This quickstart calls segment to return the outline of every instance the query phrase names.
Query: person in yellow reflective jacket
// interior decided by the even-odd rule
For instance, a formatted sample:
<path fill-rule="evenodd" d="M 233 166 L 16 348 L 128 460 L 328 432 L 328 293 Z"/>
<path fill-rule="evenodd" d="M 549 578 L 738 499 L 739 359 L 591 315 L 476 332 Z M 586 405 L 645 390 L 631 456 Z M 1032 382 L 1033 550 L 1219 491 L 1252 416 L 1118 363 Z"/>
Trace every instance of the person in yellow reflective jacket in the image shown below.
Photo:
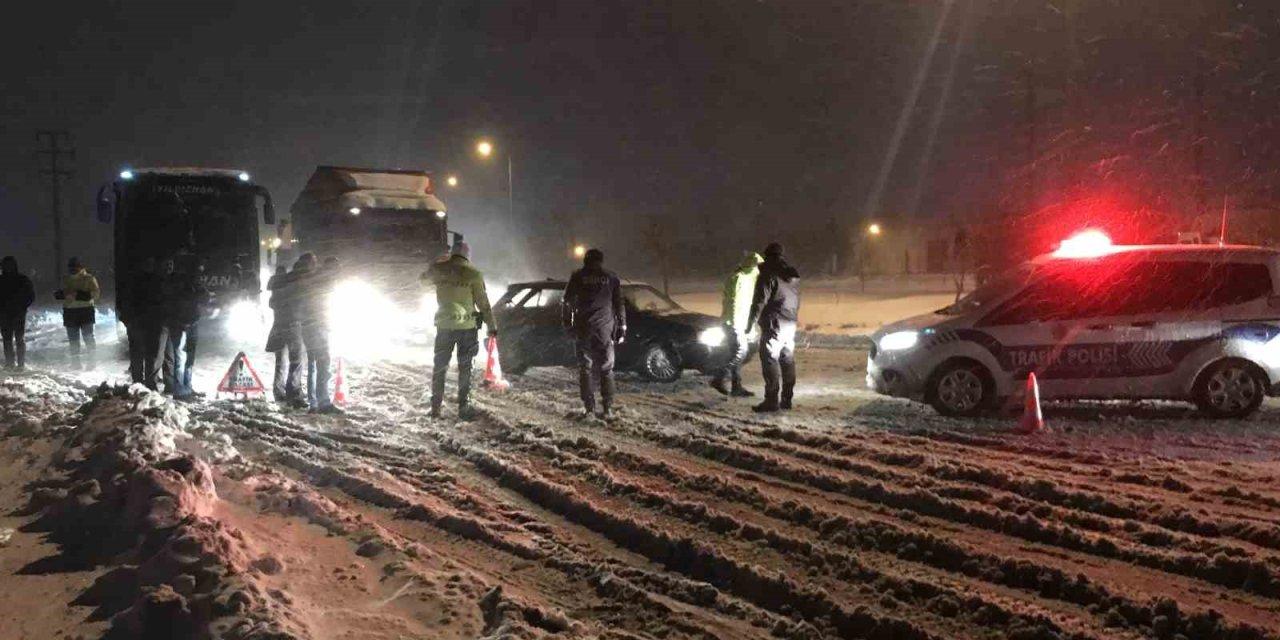
<path fill-rule="evenodd" d="M 70 351 L 74 359 L 79 359 L 82 341 L 85 349 L 91 352 L 95 350 L 96 346 L 94 327 L 96 320 L 96 303 L 100 297 L 100 290 L 98 281 L 77 258 L 73 257 L 68 261 L 68 275 L 64 276 L 63 287 L 55 292 L 55 298 L 63 302 L 63 321 L 70 344 Z"/>
<path fill-rule="evenodd" d="M 474 359 L 479 353 L 478 333 L 481 323 L 488 327 L 488 337 L 497 337 L 497 327 L 488 297 L 482 273 L 470 263 L 471 249 L 467 243 L 459 241 L 453 245 L 448 261 L 434 263 L 421 277 L 424 283 L 435 291 L 438 307 L 434 320 L 436 331 L 434 363 L 431 390 L 431 417 L 441 417 L 448 367 L 456 349 L 458 365 L 458 419 L 471 420 L 475 414 L 470 402 L 471 380 Z"/>
<path fill-rule="evenodd" d="M 733 356 L 725 368 L 714 376 L 711 385 L 719 393 L 736 397 L 750 397 L 755 394 L 743 387 L 741 371 L 749 350 L 749 335 L 751 331 L 749 324 L 750 309 L 762 258 L 758 253 L 748 251 L 724 283 L 722 306 L 722 320 L 725 324 L 733 352 Z"/>

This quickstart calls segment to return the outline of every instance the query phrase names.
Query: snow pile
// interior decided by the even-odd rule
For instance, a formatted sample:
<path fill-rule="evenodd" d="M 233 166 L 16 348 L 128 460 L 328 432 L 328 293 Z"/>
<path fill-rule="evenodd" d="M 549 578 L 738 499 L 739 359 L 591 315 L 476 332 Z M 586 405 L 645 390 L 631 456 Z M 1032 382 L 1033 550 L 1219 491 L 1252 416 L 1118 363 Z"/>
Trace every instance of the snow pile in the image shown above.
<path fill-rule="evenodd" d="M 241 534 L 210 517 L 218 499 L 210 466 L 178 448 L 179 441 L 190 439 L 188 410 L 140 386 L 111 388 L 104 386 L 73 414 L 53 413 L 21 434 L 30 437 L 66 432 L 66 439 L 54 457 L 57 474 L 35 484 L 26 513 L 39 516 L 26 528 L 47 533 L 63 554 L 56 563 L 82 568 L 111 567 L 76 602 L 99 608 L 94 615 L 112 620 L 108 638 L 164 637 L 287 638 L 294 636 L 270 618 L 262 591 L 243 577 L 250 565 Z M 0 403 L 6 417 L 39 415 L 39 396 L 20 397 L 44 383 L 34 377 L 17 388 L 6 385 Z"/>

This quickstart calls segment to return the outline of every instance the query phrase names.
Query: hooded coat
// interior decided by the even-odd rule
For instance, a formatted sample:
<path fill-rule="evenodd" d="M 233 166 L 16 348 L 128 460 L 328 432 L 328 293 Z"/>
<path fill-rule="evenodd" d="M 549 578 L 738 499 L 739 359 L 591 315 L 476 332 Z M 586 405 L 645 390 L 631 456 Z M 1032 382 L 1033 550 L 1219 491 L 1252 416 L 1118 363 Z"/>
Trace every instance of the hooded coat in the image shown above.
<path fill-rule="evenodd" d="M 749 315 L 749 327 L 758 322 L 763 330 L 775 330 L 782 326 L 796 323 L 800 304 L 799 273 L 779 255 L 767 256 L 760 268 Z"/>
<path fill-rule="evenodd" d="M 758 253 L 748 252 L 735 270 L 725 281 L 723 291 L 722 314 L 721 319 L 734 331 L 745 333 L 750 330 L 749 317 L 760 266 L 763 259 Z"/>
<path fill-rule="evenodd" d="M 487 293 L 483 276 L 465 256 L 455 253 L 445 262 L 432 265 L 421 278 L 427 285 L 434 288 L 438 306 L 433 322 L 437 329 L 452 330 L 477 329 L 476 316 L 477 311 L 491 331 L 496 330 L 496 324 Z"/>
<path fill-rule="evenodd" d="M 29 277 L 18 272 L 18 266 L 16 260 L 6 260 L 5 268 L 0 277 L 0 320 L 25 314 L 30 305 L 34 303 L 35 297 L 34 286 Z"/>
<path fill-rule="evenodd" d="M 92 308 L 100 297 L 99 283 L 93 275 L 88 272 L 86 268 L 80 267 L 77 271 L 64 277 L 63 290 L 63 309 Z"/>

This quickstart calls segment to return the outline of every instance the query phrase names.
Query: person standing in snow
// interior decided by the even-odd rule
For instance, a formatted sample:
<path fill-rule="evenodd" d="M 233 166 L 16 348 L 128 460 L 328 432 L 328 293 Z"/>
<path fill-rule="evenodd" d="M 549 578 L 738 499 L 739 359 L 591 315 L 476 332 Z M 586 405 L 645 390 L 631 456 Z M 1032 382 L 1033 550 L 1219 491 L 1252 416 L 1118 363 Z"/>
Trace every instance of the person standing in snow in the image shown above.
<path fill-rule="evenodd" d="M 157 270 L 155 257 L 148 257 L 143 261 L 134 275 L 129 293 L 128 316 L 120 318 L 126 324 L 130 361 L 131 380 L 153 390 L 157 390 L 157 361 L 160 355 L 166 309 L 165 279 Z"/>
<path fill-rule="evenodd" d="M 765 384 L 765 399 L 752 409 L 759 413 L 792 409 L 796 376 L 794 353 L 798 314 L 800 303 L 799 272 L 786 262 L 782 245 L 775 242 L 766 247 L 764 261 L 760 267 L 748 316 L 748 327 L 758 323 L 761 330 L 760 356 Z"/>
<path fill-rule="evenodd" d="M 79 360 L 82 340 L 86 351 L 93 352 L 96 348 L 94 326 L 96 322 L 96 303 L 100 296 L 100 288 L 97 280 L 77 258 L 73 257 L 68 262 L 68 275 L 64 278 L 63 287 L 55 292 L 55 298 L 63 302 L 63 322 L 69 341 L 71 354 L 74 360 Z"/>
<path fill-rule="evenodd" d="M 323 267 L 318 266 L 314 254 L 304 253 L 295 264 L 288 284 L 296 298 L 296 310 L 299 333 L 306 352 L 308 375 L 307 402 L 311 413 L 330 414 L 341 414 L 342 410 L 334 405 L 329 387 L 331 375 L 331 360 L 327 303 L 340 267 L 336 259 L 326 260 Z"/>
<path fill-rule="evenodd" d="M 425 285 L 434 289 L 438 307 L 434 320 L 436 331 L 431 389 L 430 414 L 434 419 L 441 416 L 447 373 L 450 362 L 456 351 L 458 371 L 458 418 L 462 420 L 474 419 L 475 411 L 470 402 L 473 362 L 479 352 L 478 331 L 482 322 L 488 329 L 488 336 L 493 339 L 498 333 L 496 322 L 489 302 L 483 274 L 470 263 L 471 249 L 467 243 L 458 240 L 453 246 L 448 261 L 434 263 L 421 277 Z"/>
<path fill-rule="evenodd" d="M 203 395 L 194 391 L 192 384 L 193 369 L 198 342 L 198 322 L 205 306 L 209 303 L 210 294 L 200 281 L 201 267 L 192 255 L 182 255 L 172 262 L 172 271 L 165 279 L 165 328 L 167 332 L 164 357 L 164 376 L 167 393 L 182 401 Z"/>
<path fill-rule="evenodd" d="M 760 264 L 763 260 L 759 254 L 748 251 L 724 284 L 722 303 L 722 319 L 729 333 L 733 355 L 726 367 L 717 373 L 710 385 L 721 394 L 736 397 L 750 397 L 754 394 L 742 386 L 741 370 L 749 350 L 749 335 L 751 331 L 749 316 Z"/>
<path fill-rule="evenodd" d="M 291 276 L 282 264 L 266 285 L 271 294 L 269 304 L 273 312 L 273 321 L 265 350 L 275 355 L 275 365 L 273 383 L 273 396 L 276 402 L 298 407 L 307 406 L 301 386 L 301 377 L 304 353 L 296 309 L 297 301 L 291 285 Z"/>
<path fill-rule="evenodd" d="M 611 418 L 616 391 L 613 371 L 615 362 L 615 345 L 622 342 L 626 335 L 626 310 L 619 277 L 603 268 L 604 256 L 599 249 L 590 249 L 584 256 L 583 267 L 572 274 L 566 287 L 562 305 L 562 315 L 565 328 L 575 336 L 580 389 L 585 415 L 594 414 L 596 406 L 592 377 L 599 381 L 603 409 L 600 417 L 607 419 Z"/>
<path fill-rule="evenodd" d="M 12 256 L 5 256 L 0 262 L 0 336 L 2 336 L 5 367 L 21 369 L 25 367 L 25 331 L 28 308 L 34 303 L 35 297 L 34 287 L 31 279 L 19 271 L 17 260 Z"/>

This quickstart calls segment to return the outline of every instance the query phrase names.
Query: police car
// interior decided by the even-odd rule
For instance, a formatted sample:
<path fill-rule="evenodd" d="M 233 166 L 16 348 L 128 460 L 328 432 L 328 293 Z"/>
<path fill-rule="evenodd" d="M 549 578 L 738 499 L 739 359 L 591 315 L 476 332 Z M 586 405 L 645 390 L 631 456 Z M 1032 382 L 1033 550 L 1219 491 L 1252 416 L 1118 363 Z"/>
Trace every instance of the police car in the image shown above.
<path fill-rule="evenodd" d="M 924 400 L 945 416 L 973 416 L 987 412 L 1022 394 L 1028 375 L 1034 371 L 1045 399 L 1168 399 L 1194 402 L 1205 415 L 1238 419 L 1254 412 L 1280 379 L 1280 327 L 1280 251 L 1250 246 L 1117 246 L 1095 233 L 1064 242 L 1061 249 L 1000 275 L 949 307 L 889 325 L 874 334 L 867 370 L 868 387 L 882 394 Z"/>

